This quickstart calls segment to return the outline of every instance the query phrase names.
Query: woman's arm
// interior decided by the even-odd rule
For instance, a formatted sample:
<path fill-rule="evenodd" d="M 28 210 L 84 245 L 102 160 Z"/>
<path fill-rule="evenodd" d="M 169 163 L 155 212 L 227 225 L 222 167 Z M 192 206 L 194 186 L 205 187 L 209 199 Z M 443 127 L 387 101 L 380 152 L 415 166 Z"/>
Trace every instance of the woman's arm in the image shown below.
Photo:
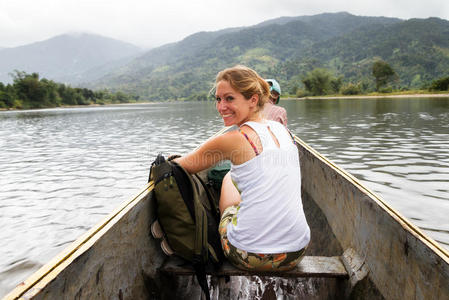
<path fill-rule="evenodd" d="M 231 156 L 236 154 L 235 151 L 238 151 L 241 137 L 237 131 L 231 131 L 208 140 L 196 150 L 182 157 L 176 159 L 174 160 L 190 173 L 196 173 L 211 167 L 222 160 L 231 159 Z"/>

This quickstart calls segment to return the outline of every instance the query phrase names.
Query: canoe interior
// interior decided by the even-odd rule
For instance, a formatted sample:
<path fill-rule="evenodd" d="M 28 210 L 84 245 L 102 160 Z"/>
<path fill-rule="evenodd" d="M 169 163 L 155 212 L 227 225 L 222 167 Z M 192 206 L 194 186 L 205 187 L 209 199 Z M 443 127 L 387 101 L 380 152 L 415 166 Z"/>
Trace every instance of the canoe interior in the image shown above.
<path fill-rule="evenodd" d="M 449 255 L 407 222 L 351 176 L 322 157 L 307 145 L 298 139 L 301 165 L 303 204 L 312 233 L 312 239 L 307 251 L 307 256 L 341 256 L 346 249 L 351 248 L 364 260 L 364 266 L 368 268 L 368 275 L 352 291 L 351 298 L 360 299 L 449 299 Z M 102 222 L 81 237 L 54 259 L 13 290 L 5 299 L 112 299 L 201 299 L 200 289 L 193 276 L 175 277 L 162 274 L 157 271 L 166 258 L 157 243 L 150 235 L 149 225 L 154 218 L 154 202 L 151 195 L 152 184 L 148 184 L 134 199 L 123 204 Z M 250 299 L 258 296 L 267 299 L 283 296 L 287 298 L 338 299 L 348 297 L 348 281 L 340 278 L 298 278 L 260 277 L 256 276 L 234 277 L 229 282 L 223 277 L 211 276 L 209 282 L 213 299 Z"/>
<path fill-rule="evenodd" d="M 449 299 L 449 254 L 442 247 L 425 235 L 402 216 L 391 208 L 380 198 L 364 186 L 355 178 L 323 157 L 303 142 L 298 140 L 301 158 L 302 186 L 302 193 L 304 204 L 314 207 L 309 212 L 315 211 L 326 219 L 311 225 L 315 230 L 315 235 L 321 235 L 330 229 L 332 235 L 337 241 L 338 246 L 333 244 L 327 251 L 339 251 L 351 248 L 364 260 L 364 264 L 369 273 L 365 292 L 372 293 L 374 289 L 387 299 Z M 314 236 L 313 243 L 317 242 L 317 237 L 320 245 L 325 245 L 327 240 Z M 363 289 L 358 296 L 371 298 L 370 294 L 364 295 Z M 318 230 L 319 226 L 326 226 L 325 230 Z M 314 223 L 314 219 L 309 216 L 308 221 Z M 318 251 L 319 245 L 314 245 L 314 250 Z"/>

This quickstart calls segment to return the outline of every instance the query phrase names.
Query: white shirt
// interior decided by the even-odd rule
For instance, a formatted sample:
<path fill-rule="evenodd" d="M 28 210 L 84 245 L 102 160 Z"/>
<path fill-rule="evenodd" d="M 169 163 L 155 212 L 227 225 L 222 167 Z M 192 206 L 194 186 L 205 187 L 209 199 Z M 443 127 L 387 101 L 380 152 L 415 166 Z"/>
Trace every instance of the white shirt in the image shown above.
<path fill-rule="evenodd" d="M 303 211 L 301 196 L 301 178 L 298 151 L 285 127 L 280 123 L 272 121 L 266 121 L 266 123 L 250 122 L 245 123 L 257 133 L 261 141 L 263 149 L 259 155 L 242 164 L 231 166 L 231 176 L 241 192 L 241 199 L 240 208 L 237 214 L 237 225 L 229 223 L 227 229 L 227 235 L 230 242 L 234 247 L 253 253 L 270 254 L 299 251 L 310 242 L 310 230 Z M 280 147 L 277 146 L 269 132 L 268 127 L 279 142 Z"/>

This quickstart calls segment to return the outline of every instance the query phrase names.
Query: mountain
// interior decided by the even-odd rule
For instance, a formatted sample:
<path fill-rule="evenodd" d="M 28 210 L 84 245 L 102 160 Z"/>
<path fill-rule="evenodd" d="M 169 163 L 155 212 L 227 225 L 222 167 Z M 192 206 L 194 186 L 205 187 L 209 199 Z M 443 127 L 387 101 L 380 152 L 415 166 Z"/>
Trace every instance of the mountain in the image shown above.
<path fill-rule="evenodd" d="M 395 18 L 354 16 L 348 13 L 328 13 L 313 16 L 285 17 L 267 21 L 250 27 L 237 28 L 215 32 L 203 32 L 192 35 L 179 42 L 154 49 L 137 58 L 130 64 L 96 81 L 92 87 L 101 88 L 107 88 L 137 93 L 148 99 L 186 98 L 195 93 L 205 93 L 211 88 L 214 77 L 219 70 L 237 64 L 244 64 L 254 68 L 263 76 L 280 78 L 281 84 L 293 90 L 298 83 L 298 79 L 292 80 L 303 70 L 302 65 L 315 60 L 316 45 L 348 35 L 357 30 L 380 29 L 398 24 L 404 21 Z M 320 64 L 327 65 L 331 59 L 327 56 Z"/>
<path fill-rule="evenodd" d="M 342 78 L 343 83 L 359 84 L 369 91 L 375 85 L 371 67 L 376 60 L 385 60 L 398 74 L 397 85 L 403 88 L 419 88 L 435 79 L 449 75 L 449 21 L 436 18 L 403 20 L 396 18 L 356 16 L 345 12 L 309 16 L 283 17 L 266 21 L 249 27 L 230 28 L 212 32 L 198 32 L 180 41 L 142 52 L 137 47 L 107 38 L 84 34 L 59 36 L 49 40 L 25 46 L 0 50 L 0 78 L 15 69 L 38 73 L 43 77 L 66 83 L 76 83 L 92 89 L 107 89 L 138 95 L 143 99 L 160 100 L 194 98 L 209 92 L 218 71 L 237 64 L 244 64 L 253 68 L 266 78 L 277 78 L 284 91 L 293 95 L 302 85 L 301 79 L 310 71 L 316 68 L 326 68 L 336 77 Z"/>
<path fill-rule="evenodd" d="M 402 86 L 417 88 L 424 83 L 449 74 L 449 22 L 438 18 L 430 18 L 426 19 L 412 19 L 389 25 L 365 27 L 353 31 L 349 34 L 346 34 L 315 44 L 313 49 L 309 49 L 304 55 L 311 57 L 319 61 L 327 62 L 327 66 L 336 72 L 352 79 L 369 76 L 373 62 L 380 59 L 388 62 L 398 74 Z"/>
<path fill-rule="evenodd" d="M 300 21 L 312 25 L 318 25 L 333 35 L 338 35 L 365 26 L 376 24 L 384 24 L 386 25 L 396 23 L 401 20 L 397 18 L 356 16 L 346 12 L 341 12 L 339 13 L 324 13 L 316 15 L 308 16 L 286 17 L 282 17 L 265 21 L 254 26 L 255 27 L 261 27 L 274 24 L 283 25 L 295 21 Z"/>
<path fill-rule="evenodd" d="M 11 82 L 12 78 L 8 74 L 14 70 L 25 71 L 29 73 L 37 72 L 42 77 L 65 83 L 75 84 L 79 82 L 93 80 L 102 76 L 114 69 L 128 63 L 139 54 L 143 51 L 134 45 L 98 35 L 81 33 L 77 34 L 70 34 L 60 35 L 44 41 L 18 47 L 0 49 L 0 82 Z"/>

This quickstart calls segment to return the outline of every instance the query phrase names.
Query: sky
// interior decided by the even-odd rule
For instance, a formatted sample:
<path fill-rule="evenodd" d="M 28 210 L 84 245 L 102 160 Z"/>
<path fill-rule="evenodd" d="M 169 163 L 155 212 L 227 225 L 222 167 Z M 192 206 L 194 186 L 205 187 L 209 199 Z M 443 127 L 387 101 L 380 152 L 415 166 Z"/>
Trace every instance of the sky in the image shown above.
<path fill-rule="evenodd" d="M 313 15 L 321 13 L 345 11 L 358 16 L 378 16 L 395 17 L 403 19 L 437 17 L 449 20 L 449 0 L 443 0 L 161 0 L 0 0 L 0 47 L 14 47 L 44 40 L 61 34 L 86 32 L 105 36 L 131 43 L 144 48 L 150 48 L 181 40 L 191 34 L 201 31 L 213 31 L 230 27 L 249 26 L 271 19 L 284 16 L 294 16 Z"/>

